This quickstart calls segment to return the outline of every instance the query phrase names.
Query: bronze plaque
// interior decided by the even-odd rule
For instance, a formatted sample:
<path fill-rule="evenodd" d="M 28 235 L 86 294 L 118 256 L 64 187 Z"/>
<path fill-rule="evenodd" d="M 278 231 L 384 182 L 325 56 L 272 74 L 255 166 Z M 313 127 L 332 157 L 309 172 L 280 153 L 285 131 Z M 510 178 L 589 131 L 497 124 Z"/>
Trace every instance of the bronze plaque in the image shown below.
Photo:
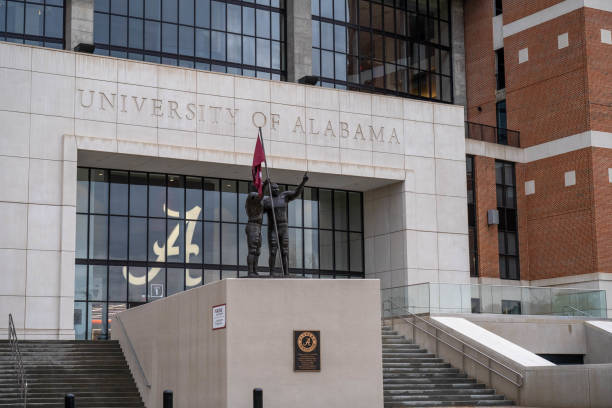
<path fill-rule="evenodd" d="M 294 330 L 293 341 L 294 339 L 294 371 L 320 371 L 321 367 L 320 352 L 321 347 L 320 336 L 320 331 L 310 330 Z"/>

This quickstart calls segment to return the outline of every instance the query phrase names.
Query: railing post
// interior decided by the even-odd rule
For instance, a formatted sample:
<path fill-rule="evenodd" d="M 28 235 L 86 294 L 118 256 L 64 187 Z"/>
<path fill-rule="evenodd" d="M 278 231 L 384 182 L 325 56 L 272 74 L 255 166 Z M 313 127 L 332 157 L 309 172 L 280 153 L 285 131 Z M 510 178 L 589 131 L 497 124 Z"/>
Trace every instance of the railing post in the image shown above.
<path fill-rule="evenodd" d="M 462 343 L 462 371 L 466 372 L 465 371 L 465 345 L 466 344 Z"/>
<path fill-rule="evenodd" d="M 263 390 L 260 388 L 257 388 L 253 389 L 253 408 L 263 408 Z"/>
<path fill-rule="evenodd" d="M 163 393 L 163 408 L 173 408 L 173 391 L 169 390 L 165 390 Z"/>
<path fill-rule="evenodd" d="M 435 344 L 436 356 L 439 357 L 439 341 L 438 330 L 436 326 L 435 331 Z"/>
<path fill-rule="evenodd" d="M 73 394 L 66 394 L 65 397 L 65 408 L 75 408 L 75 398 Z"/>
<path fill-rule="evenodd" d="M 489 387 L 493 388 L 492 379 L 491 361 L 491 359 L 489 356 L 488 361 L 488 369 L 489 383 Z"/>

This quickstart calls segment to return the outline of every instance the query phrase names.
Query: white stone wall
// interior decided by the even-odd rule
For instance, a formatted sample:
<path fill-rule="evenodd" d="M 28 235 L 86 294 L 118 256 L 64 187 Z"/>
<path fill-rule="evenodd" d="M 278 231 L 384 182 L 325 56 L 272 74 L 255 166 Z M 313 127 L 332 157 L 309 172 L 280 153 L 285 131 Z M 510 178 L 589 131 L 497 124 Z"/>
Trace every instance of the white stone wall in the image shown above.
<path fill-rule="evenodd" d="M 406 180 L 365 192 L 365 239 L 366 277 L 379 278 L 383 289 L 425 282 L 469 283 L 469 274 L 467 208 L 465 161 L 465 147 L 462 109 L 452 106 L 404 100 L 405 115 L 404 124 L 406 143 Z"/>
<path fill-rule="evenodd" d="M 257 131 L 254 123 L 265 124 L 262 129 L 270 165 L 281 182 L 292 182 L 303 171 L 310 172 L 312 185 L 365 190 L 366 272 L 382 279 L 384 287 L 420 281 L 469 281 L 465 170 L 465 149 L 462 107 L 271 81 L 4 43 L 0 43 L 0 222 L 4 233 L 0 235 L 0 332 L 6 325 L 6 316 L 10 311 L 27 338 L 73 336 L 76 163 L 87 165 L 220 175 L 248 178 Z"/>

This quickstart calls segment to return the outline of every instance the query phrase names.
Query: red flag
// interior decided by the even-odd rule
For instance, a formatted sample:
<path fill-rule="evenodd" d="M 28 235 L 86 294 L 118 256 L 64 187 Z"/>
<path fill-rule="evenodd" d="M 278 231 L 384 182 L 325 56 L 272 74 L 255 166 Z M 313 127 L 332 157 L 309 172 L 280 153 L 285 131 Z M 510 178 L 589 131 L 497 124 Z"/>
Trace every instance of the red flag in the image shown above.
<path fill-rule="evenodd" d="M 258 191 L 260 197 L 263 196 L 262 168 L 261 165 L 265 160 L 265 155 L 260 137 L 258 136 L 255 148 L 252 167 L 252 174 L 253 182 Z"/>

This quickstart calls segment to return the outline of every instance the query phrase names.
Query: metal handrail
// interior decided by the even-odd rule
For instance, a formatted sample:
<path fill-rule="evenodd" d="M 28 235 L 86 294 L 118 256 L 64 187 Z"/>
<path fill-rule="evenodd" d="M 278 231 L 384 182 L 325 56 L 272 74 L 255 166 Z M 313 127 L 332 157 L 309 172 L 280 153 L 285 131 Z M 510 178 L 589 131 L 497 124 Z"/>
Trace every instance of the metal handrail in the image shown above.
<path fill-rule="evenodd" d="M 20 352 L 18 340 L 12 314 L 9 313 L 9 321 L 8 338 L 9 344 L 11 348 L 13 358 L 14 358 L 18 376 L 17 381 L 19 386 L 20 392 L 20 396 L 23 401 L 23 407 L 27 407 L 27 391 L 28 387 L 21 352 Z"/>
<path fill-rule="evenodd" d="M 411 317 L 417 319 L 422 322 L 435 329 L 436 334 L 430 332 L 420 327 L 403 316 L 399 316 L 407 323 L 427 334 L 433 338 L 445 344 L 454 350 L 462 354 L 463 357 L 467 357 L 481 366 L 503 378 L 520 389 L 523 384 L 523 375 L 519 372 L 491 356 L 481 351 L 462 340 L 442 329 L 430 322 L 411 312 L 404 306 L 395 305 L 391 300 L 386 300 L 391 306 L 402 309 Z M 491 367 L 491 362 L 494 362 L 515 374 L 518 378 L 518 382 L 508 377 Z M 472 356 L 465 353 L 465 347 L 468 347 L 489 360 L 489 364 L 486 365 Z M 442 339 L 436 333 L 441 332 L 459 342 L 462 346 L 461 350 Z"/>
<path fill-rule="evenodd" d="M 113 318 L 118 321 L 124 334 L 131 352 L 135 359 L 139 370 L 143 377 L 145 381 L 147 388 L 151 388 L 151 385 L 139 360 L 138 356 L 134 348 L 128 333 L 123 323 L 117 314 Z"/>
<path fill-rule="evenodd" d="M 565 308 L 563 309 L 569 309 L 573 311 L 577 312 L 587 317 L 591 317 L 591 315 L 586 312 L 571 306 L 567 305 L 563 307 Z"/>
<path fill-rule="evenodd" d="M 472 122 L 466 121 L 465 124 L 465 137 L 471 139 L 516 147 L 520 147 L 520 131 Z"/>

